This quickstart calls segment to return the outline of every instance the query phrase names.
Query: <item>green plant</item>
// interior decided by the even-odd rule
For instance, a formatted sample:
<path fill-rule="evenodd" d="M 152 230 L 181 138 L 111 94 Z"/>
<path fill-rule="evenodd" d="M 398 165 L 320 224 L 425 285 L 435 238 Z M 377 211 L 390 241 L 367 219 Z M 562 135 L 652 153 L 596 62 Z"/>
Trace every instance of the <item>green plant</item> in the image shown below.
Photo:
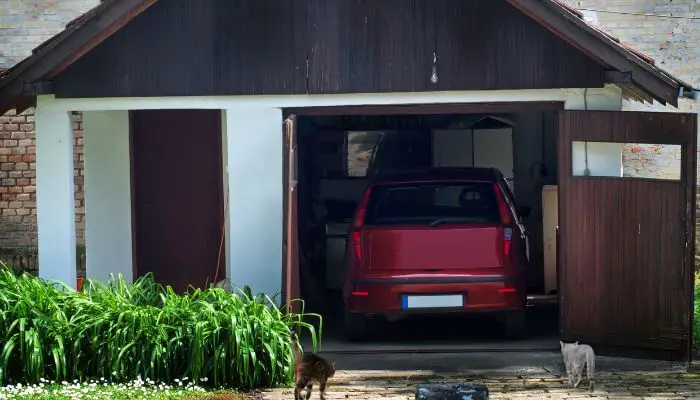
<path fill-rule="evenodd" d="M 317 342 L 316 330 L 307 321 L 307 317 L 321 317 L 313 314 L 285 314 L 265 295 L 253 296 L 250 290 L 228 293 L 220 288 L 194 289 L 184 295 L 177 294 L 169 287 L 161 287 L 149 274 L 130 285 L 118 276 L 106 283 L 87 281 L 80 292 L 24 274 L 18 275 L 5 267 L 0 269 L 0 385 L 8 383 L 36 383 L 43 378 L 64 381 L 106 378 L 114 382 L 127 382 L 139 378 L 168 382 L 186 377 L 197 382 L 203 379 L 216 386 L 246 389 L 290 384 L 293 374 L 293 353 L 289 336 L 290 328 L 310 331 L 314 348 Z"/>
<path fill-rule="evenodd" d="M 695 275 L 695 279 L 693 305 L 693 313 L 694 311 L 693 320 L 693 344 L 696 355 L 700 350 L 700 273 L 696 271 Z"/>

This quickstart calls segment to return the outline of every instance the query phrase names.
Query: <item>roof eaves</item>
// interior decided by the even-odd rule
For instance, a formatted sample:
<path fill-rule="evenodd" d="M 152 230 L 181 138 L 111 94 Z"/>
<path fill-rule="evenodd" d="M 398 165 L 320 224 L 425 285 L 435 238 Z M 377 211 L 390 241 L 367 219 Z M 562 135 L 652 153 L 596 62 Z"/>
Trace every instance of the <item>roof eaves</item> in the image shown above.
<path fill-rule="evenodd" d="M 595 34 L 601 35 L 611 41 L 609 44 L 617 47 L 619 51 L 626 55 L 627 59 L 652 73 L 667 83 L 673 83 L 679 87 L 678 97 L 685 96 L 691 93 L 697 94 L 697 89 L 691 85 L 658 66 L 653 58 L 625 44 L 618 38 L 614 36 L 600 27 L 586 20 L 582 12 L 566 4 L 560 0 L 548 0 L 553 6 L 558 8 L 569 19 L 575 18 L 579 22 L 579 26 L 590 31 Z"/>
<path fill-rule="evenodd" d="M 32 55 L 0 74 L 0 113 L 10 109 L 19 104 L 29 104 L 27 98 L 33 96 L 23 93 L 24 84 L 42 79 L 49 79 L 65 67 L 79 58 L 104 40 L 157 1 L 158 0 L 105 0 L 81 16 L 69 22 L 65 29 L 35 48 Z"/>

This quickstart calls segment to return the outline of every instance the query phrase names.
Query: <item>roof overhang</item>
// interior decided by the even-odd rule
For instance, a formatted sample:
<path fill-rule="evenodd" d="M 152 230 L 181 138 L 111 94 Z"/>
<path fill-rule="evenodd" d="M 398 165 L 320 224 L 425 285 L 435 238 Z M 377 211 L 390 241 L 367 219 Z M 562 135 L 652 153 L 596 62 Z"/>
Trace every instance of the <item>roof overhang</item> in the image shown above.
<path fill-rule="evenodd" d="M 663 104 L 668 104 L 678 107 L 678 97 L 697 98 L 697 91 L 692 86 L 668 73 L 656 65 L 653 58 L 644 55 L 623 44 L 617 39 L 596 26 L 585 21 L 582 13 L 558 0 L 505 0 L 564 40 L 604 66 L 607 71 L 606 80 L 621 87 L 625 97 L 642 102 L 649 102 L 653 99 Z"/>
<path fill-rule="evenodd" d="M 31 55 L 11 68 L 0 72 L 0 113 L 15 107 L 19 112 L 35 104 L 36 96 L 50 91 L 50 80 L 102 42 L 156 2 L 158 0 L 103 0 L 100 4 L 81 16 L 68 23 L 65 29 L 34 49 Z"/>
<path fill-rule="evenodd" d="M 639 102 L 650 102 L 654 100 L 677 107 L 679 97 L 697 98 L 698 91 L 688 84 L 659 68 L 652 59 L 641 54 L 624 45 L 620 41 L 585 21 L 581 13 L 557 0 L 505 0 L 564 40 L 604 66 L 606 70 L 606 82 L 620 86 L 625 97 Z M 15 107 L 19 112 L 34 105 L 37 95 L 53 93 L 52 79 L 159 0 L 105 0 L 90 11 L 68 24 L 64 30 L 36 48 L 32 55 L 8 70 L 0 71 L 0 113 Z"/>

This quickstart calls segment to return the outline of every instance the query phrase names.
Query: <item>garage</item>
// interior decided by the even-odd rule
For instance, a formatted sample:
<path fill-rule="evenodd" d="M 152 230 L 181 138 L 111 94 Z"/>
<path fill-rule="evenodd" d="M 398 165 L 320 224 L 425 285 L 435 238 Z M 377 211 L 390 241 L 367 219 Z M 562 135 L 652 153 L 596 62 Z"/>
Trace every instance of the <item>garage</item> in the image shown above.
<path fill-rule="evenodd" d="M 498 169 L 517 198 L 517 205 L 528 208 L 527 217 L 520 220 L 525 230 L 525 257 L 530 259 L 525 280 L 530 307 L 531 323 L 522 339 L 507 345 L 522 349 L 555 349 L 557 345 L 557 312 L 556 262 L 544 269 L 543 214 L 556 216 L 557 202 L 542 203 L 542 192 L 556 186 L 556 111 L 562 104 L 544 103 L 537 105 L 501 105 L 496 112 L 488 107 L 460 107 L 416 107 L 398 112 L 379 108 L 290 110 L 297 114 L 298 183 L 297 216 L 298 220 L 300 291 L 308 310 L 323 314 L 325 351 L 365 351 L 388 349 L 393 351 L 464 350 L 486 346 L 494 350 L 503 346 L 502 322 L 490 315 L 451 315 L 404 318 L 398 315 L 372 319 L 368 337 L 350 341 L 343 322 L 344 306 L 342 291 L 349 233 L 357 207 L 372 175 L 381 171 L 476 167 Z M 422 262 L 436 263 L 433 249 L 416 250 L 410 258 L 425 258 Z M 556 240 L 556 222 L 552 220 L 550 238 Z M 431 327 L 427 332 L 418 333 L 427 322 Z M 347 113 L 343 115 L 330 114 L 338 111 Z M 397 332 L 411 331 L 412 336 Z"/>
<path fill-rule="evenodd" d="M 281 307 L 300 297 L 326 317 L 331 339 L 339 308 L 338 291 L 347 225 L 352 222 L 370 172 L 409 167 L 495 167 L 502 171 L 489 208 L 503 222 L 502 204 L 528 207 L 530 211 L 508 216 L 512 226 L 487 227 L 506 249 L 506 229 L 521 229 L 528 266 L 523 291 L 532 308 L 553 307 L 550 329 L 532 333 L 550 347 L 559 339 L 592 343 L 598 353 L 689 360 L 691 344 L 696 172 L 697 116 L 683 113 L 622 111 L 629 102 L 677 107 L 679 97 L 697 97 L 697 90 L 584 21 L 581 14 L 553 0 L 396 0 L 192 1 L 121 0 L 104 2 L 39 48 L 31 57 L 0 75 L 0 106 L 20 112 L 36 104 L 37 194 L 40 276 L 72 284 L 76 282 L 74 182 L 70 112 L 85 114 L 86 168 L 86 213 L 87 277 L 100 279 L 116 272 L 130 280 L 137 276 L 136 262 L 147 260 L 147 270 L 166 271 L 182 283 L 200 286 L 222 277 L 278 300 Z M 396 351 L 459 350 L 501 335 L 497 324 L 474 333 L 483 321 L 438 323 L 430 319 L 416 323 L 395 321 L 394 332 L 368 349 L 404 342 Z M 673 149 L 669 165 L 652 165 L 661 175 L 631 170 L 625 162 L 632 157 L 653 164 L 646 149 Z M 168 229 L 170 221 L 184 222 L 184 209 L 193 229 Z M 183 167 L 183 160 L 194 166 L 206 161 L 206 173 Z M 438 252 L 425 251 L 413 257 L 435 258 Z M 132 140 L 139 128 L 152 135 Z M 458 200 L 483 199 L 481 191 Z M 149 173 L 139 173 L 132 167 L 154 167 Z M 173 258 L 171 246 L 188 254 Z M 207 212 L 196 203 L 206 198 Z M 500 337 L 492 348 L 504 348 Z"/>
<path fill-rule="evenodd" d="M 629 289 L 629 277 L 645 265 L 653 280 L 647 283 L 649 292 L 656 284 L 676 285 L 663 269 L 654 271 L 653 265 L 663 265 L 653 248 L 659 232 L 667 232 L 662 241 L 665 254 L 683 265 L 685 221 L 673 204 L 691 190 L 682 170 L 693 158 L 690 152 L 694 129 L 686 118 L 649 114 L 563 111 L 561 104 L 501 105 L 501 113 L 438 114 L 440 107 L 407 107 L 398 114 L 384 114 L 388 109 L 367 107 L 344 110 L 346 115 L 333 115 L 333 108 L 287 110 L 296 113 L 286 121 L 288 145 L 296 150 L 287 153 L 290 175 L 299 189 L 287 203 L 289 229 L 286 243 L 298 240 L 298 255 L 287 254 L 285 276 L 287 290 L 297 290 L 306 310 L 323 316 L 327 352 L 441 352 L 519 350 L 556 350 L 559 339 L 581 340 L 602 343 L 602 351 L 675 359 L 684 346 L 682 329 L 667 327 L 662 347 L 657 337 L 631 343 L 590 332 L 591 321 L 599 322 L 598 331 L 634 328 L 658 332 L 663 312 L 688 301 L 684 296 L 647 299 L 638 288 Z M 523 333 L 514 342 L 503 329 L 504 322 L 489 313 L 443 313 L 439 308 L 415 315 L 405 309 L 372 317 L 359 346 L 346 319 L 351 302 L 342 291 L 353 243 L 349 232 L 366 187 L 382 171 L 463 167 L 494 168 L 500 171 L 515 197 L 518 207 L 527 211 L 516 216 L 525 233 L 526 273 L 526 321 Z M 624 169 L 625 152 L 650 145 L 646 142 L 664 143 L 680 153 L 675 165 L 676 175 L 660 177 L 635 175 Z M 645 322 L 637 312 L 634 318 L 623 320 L 616 314 L 628 306 L 618 300 L 620 292 L 648 305 Z M 654 132 L 661 126 L 674 132 L 687 131 L 685 138 L 671 139 Z M 609 271 L 591 268 L 602 260 L 616 260 L 618 268 Z M 661 213 L 653 217 L 638 196 L 650 198 Z M 618 136 L 620 127 L 633 123 L 640 131 Z M 590 299 L 588 304 L 566 301 L 568 295 Z M 469 292 L 460 292 L 464 303 L 457 308 L 469 308 Z M 415 256 L 438 251 L 426 246 L 411 254 Z M 619 215 L 621 204 L 630 205 L 632 215 Z M 474 111 L 485 106 L 454 107 L 450 110 Z M 606 232 L 594 227 L 606 220 Z M 398 288 L 409 293 L 415 288 L 409 285 Z M 372 296 L 368 290 L 351 295 Z M 457 257 L 468 258 L 470 253 L 463 252 Z M 576 316 L 586 315 L 582 324 Z M 592 286 L 598 280 L 608 284 Z M 415 274 L 431 272 L 417 269 Z"/>

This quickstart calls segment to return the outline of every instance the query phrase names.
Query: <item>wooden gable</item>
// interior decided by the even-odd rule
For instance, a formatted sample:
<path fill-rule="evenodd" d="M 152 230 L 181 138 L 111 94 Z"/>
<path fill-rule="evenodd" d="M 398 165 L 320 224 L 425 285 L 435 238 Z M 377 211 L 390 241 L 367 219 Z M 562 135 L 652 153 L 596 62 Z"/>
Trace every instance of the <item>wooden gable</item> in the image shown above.
<path fill-rule="evenodd" d="M 657 101 L 677 107 L 679 97 L 697 98 L 697 89 L 664 71 L 649 58 L 628 47 L 615 38 L 583 20 L 582 14 L 557 0 L 211 0 L 103 0 L 97 7 L 68 24 L 66 29 L 36 48 L 31 56 L 6 71 L 0 71 L 0 113 L 13 107 L 20 111 L 33 105 L 38 94 L 54 94 L 60 97 L 297 94 L 471 90 L 601 87 L 605 83 L 617 84 L 626 98 L 644 102 Z"/>
<path fill-rule="evenodd" d="M 504 0 L 256 0 L 209 0 L 201 3 L 188 0 L 169 0 L 154 5 L 55 78 L 54 86 L 57 97 L 105 97 L 351 93 L 468 90 L 530 89 L 602 87 L 604 83 L 604 68 Z M 438 78 L 437 84 L 430 81 L 434 67 Z"/>

